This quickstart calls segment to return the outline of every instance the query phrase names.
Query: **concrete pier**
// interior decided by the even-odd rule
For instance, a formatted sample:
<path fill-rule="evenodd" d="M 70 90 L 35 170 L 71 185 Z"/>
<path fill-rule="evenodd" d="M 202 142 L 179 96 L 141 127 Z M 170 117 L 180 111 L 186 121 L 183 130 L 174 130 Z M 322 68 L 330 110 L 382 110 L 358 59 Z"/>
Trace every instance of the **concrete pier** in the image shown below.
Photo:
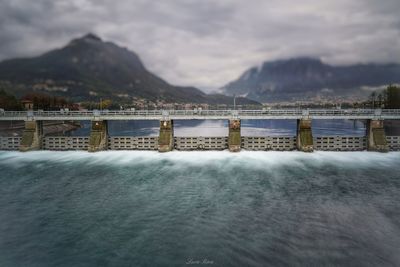
<path fill-rule="evenodd" d="M 165 152 L 172 151 L 174 147 L 173 121 L 171 120 L 161 120 L 160 123 L 160 129 L 158 143 L 158 151 L 161 152 Z"/>
<path fill-rule="evenodd" d="M 20 151 L 23 152 L 34 150 L 38 150 L 41 149 L 42 140 L 43 134 L 43 122 L 41 121 L 25 121 L 25 128 L 22 135 L 21 142 L 19 148 Z"/>
<path fill-rule="evenodd" d="M 301 119 L 297 120 L 297 148 L 299 151 L 308 152 L 313 152 L 314 149 L 312 132 L 311 125 L 311 119 Z"/>
<path fill-rule="evenodd" d="M 370 119 L 372 120 L 367 120 L 367 150 L 369 151 L 388 152 L 389 150 L 386 136 L 383 124 L 384 120 L 374 120 Z"/>
<path fill-rule="evenodd" d="M 90 132 L 88 151 L 91 152 L 95 152 L 105 150 L 107 150 L 108 144 L 108 132 L 107 121 L 92 121 L 91 128 L 91 134 Z"/>
<path fill-rule="evenodd" d="M 241 149 L 241 121 L 238 119 L 233 119 L 229 120 L 229 126 L 228 145 L 229 151 L 234 152 L 239 152 Z"/>

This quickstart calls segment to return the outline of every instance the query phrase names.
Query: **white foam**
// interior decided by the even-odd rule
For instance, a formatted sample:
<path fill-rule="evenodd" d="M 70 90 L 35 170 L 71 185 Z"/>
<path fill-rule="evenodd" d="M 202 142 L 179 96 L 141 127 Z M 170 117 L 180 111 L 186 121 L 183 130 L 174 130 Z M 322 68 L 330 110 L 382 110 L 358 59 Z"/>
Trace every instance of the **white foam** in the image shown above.
<path fill-rule="evenodd" d="M 218 165 L 222 167 L 226 165 L 238 167 L 246 165 L 261 169 L 287 165 L 300 167 L 306 164 L 316 166 L 326 164 L 333 164 L 346 167 L 359 166 L 387 165 L 400 164 L 400 152 L 381 153 L 371 152 L 326 152 L 318 151 L 313 153 L 293 152 L 268 152 L 242 151 L 239 153 L 232 153 L 228 151 L 193 151 L 189 152 L 175 151 L 164 153 L 159 153 L 155 151 L 107 151 L 94 153 L 90 153 L 82 151 L 70 151 L 66 152 L 52 151 L 37 151 L 28 153 L 14 152 L 0 152 L 0 160 L 3 165 L 17 165 L 25 163 L 44 162 L 56 162 L 65 163 L 84 162 L 87 164 L 99 164 L 124 165 L 158 163 L 162 161 L 166 161 L 171 165 L 178 167 L 182 166 L 211 165 Z"/>

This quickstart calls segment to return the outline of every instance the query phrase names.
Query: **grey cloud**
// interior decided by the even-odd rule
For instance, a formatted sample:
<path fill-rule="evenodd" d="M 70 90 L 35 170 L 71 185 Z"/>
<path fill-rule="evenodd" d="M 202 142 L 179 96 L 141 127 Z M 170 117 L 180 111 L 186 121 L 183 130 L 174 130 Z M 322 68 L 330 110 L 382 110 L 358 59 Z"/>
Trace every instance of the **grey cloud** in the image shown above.
<path fill-rule="evenodd" d="M 330 64 L 348 64 L 360 62 L 400 62 L 400 18 L 397 13 L 400 8 L 400 2 L 396 0 L 377 1 L 373 0 L 333 0 L 329 1 L 309 0 L 298 1 L 282 0 L 254 0 L 250 1 L 228 0 L 215 1 L 211 0 L 169 0 L 163 1 L 129 0 L 110 1 L 104 0 L 0 0 L 0 59 L 36 55 L 65 44 L 71 39 L 89 32 L 94 32 L 104 39 L 124 46 L 138 53 L 148 68 L 171 83 L 183 85 L 194 85 L 206 90 L 213 90 L 236 78 L 248 68 L 260 64 L 264 61 L 299 56 L 312 56 L 319 57 Z"/>

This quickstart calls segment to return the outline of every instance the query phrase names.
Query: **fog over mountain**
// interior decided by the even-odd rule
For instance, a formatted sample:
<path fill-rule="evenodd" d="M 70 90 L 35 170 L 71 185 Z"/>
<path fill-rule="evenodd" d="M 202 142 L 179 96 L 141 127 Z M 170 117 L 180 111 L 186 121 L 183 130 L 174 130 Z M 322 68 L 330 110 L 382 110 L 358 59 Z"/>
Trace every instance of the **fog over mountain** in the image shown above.
<path fill-rule="evenodd" d="M 37 57 L 6 60 L 0 63 L 0 88 L 19 97 L 31 92 L 42 92 L 59 96 L 63 96 L 75 101 L 93 100 L 97 101 L 101 97 L 114 99 L 120 102 L 130 103 L 133 97 L 146 100 L 185 103 L 233 104 L 233 98 L 218 94 L 208 95 L 200 90 L 193 87 L 184 87 L 172 85 L 147 70 L 137 54 L 110 42 L 105 42 L 95 35 L 87 34 L 68 43 L 65 47 L 51 51 Z M 257 102 L 241 98 L 236 101 L 242 105 Z"/>
<path fill-rule="evenodd" d="M 394 83 L 400 83 L 400 64 L 359 64 L 343 66 L 335 66 L 324 64 L 321 60 L 313 58 L 302 57 L 285 60 L 269 61 L 265 62 L 259 67 L 253 67 L 246 71 L 236 80 L 229 83 L 221 89 L 223 92 L 230 95 L 242 95 L 259 101 L 266 102 L 321 100 L 332 100 L 340 98 L 354 101 L 359 100 L 366 99 L 373 90 L 384 88 L 389 84 Z"/>

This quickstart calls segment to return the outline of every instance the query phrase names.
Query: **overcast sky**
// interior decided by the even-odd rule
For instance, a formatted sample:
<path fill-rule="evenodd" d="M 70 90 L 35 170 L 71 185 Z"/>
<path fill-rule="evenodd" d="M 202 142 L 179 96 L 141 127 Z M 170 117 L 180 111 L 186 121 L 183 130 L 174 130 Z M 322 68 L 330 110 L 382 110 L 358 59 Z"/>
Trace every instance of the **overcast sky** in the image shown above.
<path fill-rule="evenodd" d="M 159 0 L 0 0 L 0 60 L 16 57 L 33 56 L 64 45 L 71 39 L 92 32 L 105 40 L 114 42 L 138 53 L 147 68 L 173 84 L 182 85 L 192 85 L 208 91 L 215 89 L 236 78 L 249 67 L 260 65 L 263 61 L 300 56 L 315 56 L 330 64 L 349 64 L 359 62 L 400 62 L 400 0 L 308 0 L 304 1 L 274 0 Z"/>

